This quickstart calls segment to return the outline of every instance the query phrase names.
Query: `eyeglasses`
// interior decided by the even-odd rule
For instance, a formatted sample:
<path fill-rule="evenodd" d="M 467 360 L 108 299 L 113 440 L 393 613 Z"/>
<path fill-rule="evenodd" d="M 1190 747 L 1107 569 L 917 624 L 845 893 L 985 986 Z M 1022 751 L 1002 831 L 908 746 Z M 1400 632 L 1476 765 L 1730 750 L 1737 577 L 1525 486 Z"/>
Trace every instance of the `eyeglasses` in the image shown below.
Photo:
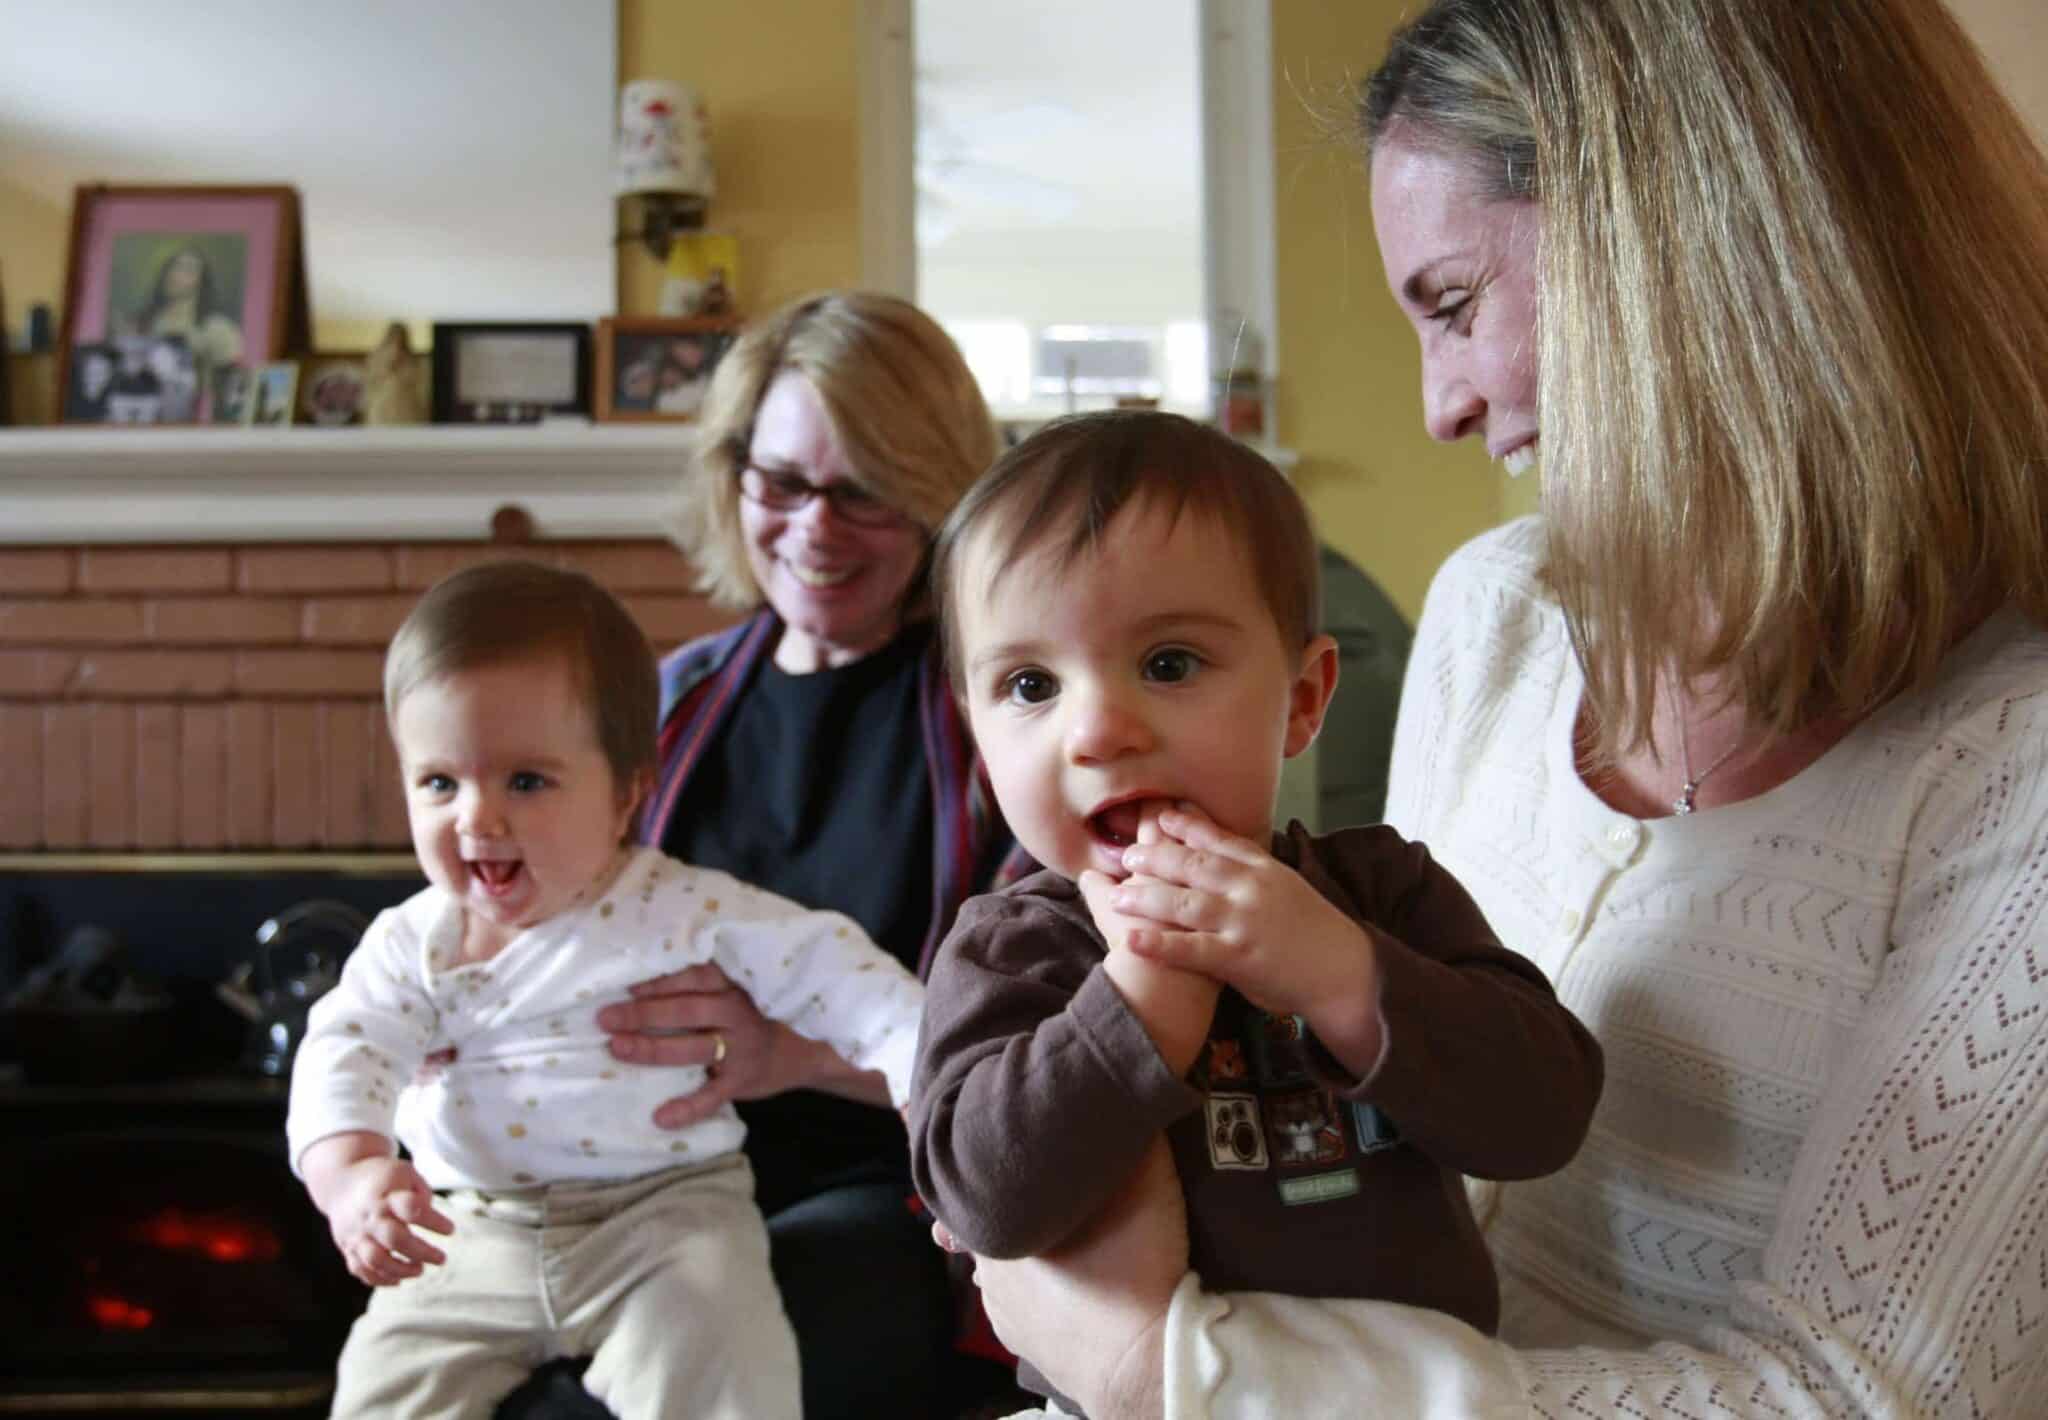
<path fill-rule="evenodd" d="M 742 495 L 761 506 L 780 512 L 795 513 L 816 497 L 824 497 L 835 515 L 851 524 L 873 528 L 893 526 L 908 521 L 904 513 L 853 482 L 842 481 L 824 485 L 814 483 L 795 473 L 746 465 L 740 470 L 739 485 Z"/>

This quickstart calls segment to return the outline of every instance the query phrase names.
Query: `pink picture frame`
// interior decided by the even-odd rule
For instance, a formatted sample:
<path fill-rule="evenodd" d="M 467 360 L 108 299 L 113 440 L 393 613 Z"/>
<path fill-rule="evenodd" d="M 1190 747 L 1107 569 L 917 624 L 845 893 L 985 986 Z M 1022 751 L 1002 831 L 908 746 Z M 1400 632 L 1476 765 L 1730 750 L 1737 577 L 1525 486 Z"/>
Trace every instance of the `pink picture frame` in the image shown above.
<path fill-rule="evenodd" d="M 99 369 L 144 350 L 162 366 L 189 365 L 202 390 L 227 366 L 255 367 L 277 359 L 305 344 L 306 316 L 297 191 L 289 186 L 85 186 L 76 189 L 58 370 L 61 418 L 66 422 L 123 422 L 124 415 L 107 413 L 98 380 Z M 143 418 L 134 422 L 189 422 L 190 412 Z"/>

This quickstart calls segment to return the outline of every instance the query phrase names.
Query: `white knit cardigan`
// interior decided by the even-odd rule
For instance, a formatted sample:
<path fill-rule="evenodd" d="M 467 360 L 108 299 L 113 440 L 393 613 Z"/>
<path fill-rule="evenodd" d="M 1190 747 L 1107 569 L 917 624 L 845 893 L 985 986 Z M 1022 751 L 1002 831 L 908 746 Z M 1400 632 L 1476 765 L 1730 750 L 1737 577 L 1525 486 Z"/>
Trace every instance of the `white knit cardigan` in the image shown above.
<path fill-rule="evenodd" d="M 1921 1416 L 2005 1420 L 2048 1418 L 2048 690 L 2048 633 L 2008 609 L 1952 651 L 1936 686 L 1895 699 L 1790 782 L 1744 802 L 1643 821 L 1614 811 L 1587 790 L 1574 768 L 1573 727 L 1583 687 L 1558 607 L 1537 582 L 1541 526 L 1529 519 L 1486 534 L 1453 556 L 1432 586 L 1409 666 L 1387 816 L 1461 878 L 1507 943 L 1538 961 L 1606 1048 L 1607 1088 L 1586 1146 L 1562 1173 L 1480 1199 L 1503 1278 L 1504 1319 L 1498 1342 L 1435 1315 L 1382 1304 L 1207 1296 L 1189 1279 L 1168 1320 L 1168 1415 L 1315 1415 L 1553 1417 Z"/>

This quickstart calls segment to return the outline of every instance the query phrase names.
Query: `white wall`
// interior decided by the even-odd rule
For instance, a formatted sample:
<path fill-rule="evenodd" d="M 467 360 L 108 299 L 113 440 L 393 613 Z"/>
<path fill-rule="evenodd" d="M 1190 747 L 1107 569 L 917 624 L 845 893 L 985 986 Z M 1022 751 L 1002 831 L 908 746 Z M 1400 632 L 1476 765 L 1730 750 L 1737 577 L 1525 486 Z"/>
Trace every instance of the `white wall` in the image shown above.
<path fill-rule="evenodd" d="M 1951 9 L 1983 50 L 1989 64 L 2010 97 L 2031 124 L 2038 139 L 2048 147 L 2048 0 L 1950 0 Z"/>
<path fill-rule="evenodd" d="M 0 0 L 0 147 L 12 185 L 65 208 L 79 182 L 290 183 L 300 188 L 316 338 L 352 324 L 376 333 L 389 318 L 592 318 L 611 311 L 615 290 L 610 152 L 616 102 L 617 0 L 128 0 Z"/>

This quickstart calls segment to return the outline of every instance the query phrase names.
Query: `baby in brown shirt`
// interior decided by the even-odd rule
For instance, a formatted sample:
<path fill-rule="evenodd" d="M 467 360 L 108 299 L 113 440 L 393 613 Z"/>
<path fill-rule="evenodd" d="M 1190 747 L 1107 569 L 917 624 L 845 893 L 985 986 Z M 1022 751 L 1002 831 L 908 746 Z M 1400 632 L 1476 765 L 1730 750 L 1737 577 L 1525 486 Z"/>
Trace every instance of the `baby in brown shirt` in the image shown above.
<path fill-rule="evenodd" d="M 1318 629 L 1317 543 L 1296 490 L 1248 446 L 1177 415 L 1123 411 L 1058 421 L 1011 449 L 968 494 L 939 534 L 933 565 L 951 671 L 1005 818 L 1045 871 L 966 905 L 931 969 L 909 1117 L 915 1182 L 938 1219 L 970 1251 L 1002 1258 L 1044 1253 L 1092 1218 L 1165 1131 L 1187 1200 L 1192 1266 L 1208 1288 L 1387 1299 L 1444 1310 L 1491 1332 L 1498 1310 L 1496 1279 L 1459 1177 L 1528 1178 L 1561 1168 L 1581 1143 L 1601 1087 L 1601 1051 L 1534 965 L 1500 945 L 1462 887 L 1418 845 L 1383 826 L 1274 834 L 1271 814 L 1281 764 L 1313 741 L 1337 681 L 1336 645 Z M 1275 982 L 1251 1000 L 1202 971 L 1229 959 L 1233 980 Z"/>

